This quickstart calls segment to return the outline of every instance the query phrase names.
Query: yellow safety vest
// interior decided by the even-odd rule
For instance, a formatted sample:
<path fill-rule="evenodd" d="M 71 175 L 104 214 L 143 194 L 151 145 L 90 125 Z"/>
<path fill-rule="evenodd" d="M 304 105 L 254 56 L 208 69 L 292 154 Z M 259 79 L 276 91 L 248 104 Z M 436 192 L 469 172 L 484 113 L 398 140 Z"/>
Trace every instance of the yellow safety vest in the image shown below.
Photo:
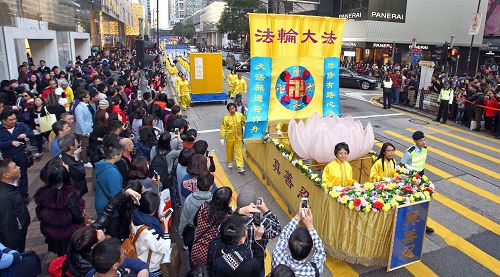
<path fill-rule="evenodd" d="M 447 89 L 441 89 L 441 98 L 439 99 L 444 100 L 450 100 L 450 96 L 452 91 L 451 89 L 445 90 Z"/>
<path fill-rule="evenodd" d="M 420 171 L 424 170 L 424 167 L 428 151 L 426 146 L 417 154 L 416 150 L 415 152 L 415 148 L 411 149 L 411 165 L 407 165 L 407 168 L 411 170 Z"/>
<path fill-rule="evenodd" d="M 392 80 L 388 81 L 385 81 L 383 82 L 384 88 L 391 88 L 393 84 Z"/>

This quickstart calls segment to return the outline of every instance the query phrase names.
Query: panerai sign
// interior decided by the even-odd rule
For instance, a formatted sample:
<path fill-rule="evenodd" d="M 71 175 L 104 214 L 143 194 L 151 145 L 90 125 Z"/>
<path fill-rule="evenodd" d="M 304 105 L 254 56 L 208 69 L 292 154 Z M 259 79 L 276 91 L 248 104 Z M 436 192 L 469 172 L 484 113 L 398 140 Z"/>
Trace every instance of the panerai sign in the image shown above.
<path fill-rule="evenodd" d="M 403 23 L 405 22 L 406 12 L 407 0 L 370 0 L 362 1 L 344 0 L 340 0 L 341 4 L 341 8 L 338 16 L 342 18 L 357 20 L 366 20 L 383 21 Z"/>

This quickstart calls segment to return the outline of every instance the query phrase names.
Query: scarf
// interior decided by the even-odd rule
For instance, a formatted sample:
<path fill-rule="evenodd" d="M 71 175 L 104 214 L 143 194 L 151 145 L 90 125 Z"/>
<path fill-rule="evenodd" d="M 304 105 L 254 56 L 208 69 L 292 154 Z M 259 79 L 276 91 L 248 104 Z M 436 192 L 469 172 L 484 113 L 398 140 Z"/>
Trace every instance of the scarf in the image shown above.
<path fill-rule="evenodd" d="M 162 238 L 164 235 L 164 230 L 159 219 L 157 217 L 149 215 L 139 211 L 137 208 L 132 214 L 132 220 L 133 224 L 137 226 L 140 225 L 146 225 L 151 228 L 153 228 Z"/>

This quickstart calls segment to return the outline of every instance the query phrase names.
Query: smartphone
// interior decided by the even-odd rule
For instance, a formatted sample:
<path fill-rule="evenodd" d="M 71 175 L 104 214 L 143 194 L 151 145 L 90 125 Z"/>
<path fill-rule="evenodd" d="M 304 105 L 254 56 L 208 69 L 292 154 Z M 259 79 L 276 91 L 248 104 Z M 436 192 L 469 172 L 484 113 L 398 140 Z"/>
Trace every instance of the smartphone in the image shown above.
<path fill-rule="evenodd" d="M 301 210 L 302 216 L 305 216 L 305 211 L 309 206 L 308 198 L 302 198 L 301 201 Z"/>
<path fill-rule="evenodd" d="M 259 206 L 260 205 L 262 204 L 262 199 L 258 198 L 256 201 L 255 205 Z"/>
<path fill-rule="evenodd" d="M 255 212 L 257 213 L 253 213 L 253 223 L 256 227 L 260 226 L 261 222 L 261 213 Z"/>
<path fill-rule="evenodd" d="M 133 203 L 136 205 L 140 205 L 140 201 L 135 197 L 132 197 Z"/>
<path fill-rule="evenodd" d="M 205 156 L 208 157 L 209 155 L 209 151 L 206 151 Z"/>
<path fill-rule="evenodd" d="M 160 180 L 160 177 L 156 170 L 153 170 L 154 174 L 154 178 L 158 181 Z"/>
<path fill-rule="evenodd" d="M 167 218 L 172 214 L 174 210 L 171 208 L 168 209 L 163 213 L 162 218 Z"/>

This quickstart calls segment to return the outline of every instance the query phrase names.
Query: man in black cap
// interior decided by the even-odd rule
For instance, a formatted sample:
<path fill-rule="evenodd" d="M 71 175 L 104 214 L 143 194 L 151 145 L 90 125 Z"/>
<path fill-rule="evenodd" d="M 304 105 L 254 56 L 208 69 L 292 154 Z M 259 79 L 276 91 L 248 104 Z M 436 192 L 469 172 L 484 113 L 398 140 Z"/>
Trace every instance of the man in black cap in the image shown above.
<path fill-rule="evenodd" d="M 413 133 L 412 138 L 415 144 L 406 150 L 399 164 L 401 166 L 403 166 L 411 170 L 416 171 L 422 176 L 424 175 L 424 168 L 428 152 L 426 144 L 426 139 L 424 133 L 421 131 L 417 131 Z M 426 226 L 426 233 L 431 233 L 435 231 L 431 228 Z"/>

